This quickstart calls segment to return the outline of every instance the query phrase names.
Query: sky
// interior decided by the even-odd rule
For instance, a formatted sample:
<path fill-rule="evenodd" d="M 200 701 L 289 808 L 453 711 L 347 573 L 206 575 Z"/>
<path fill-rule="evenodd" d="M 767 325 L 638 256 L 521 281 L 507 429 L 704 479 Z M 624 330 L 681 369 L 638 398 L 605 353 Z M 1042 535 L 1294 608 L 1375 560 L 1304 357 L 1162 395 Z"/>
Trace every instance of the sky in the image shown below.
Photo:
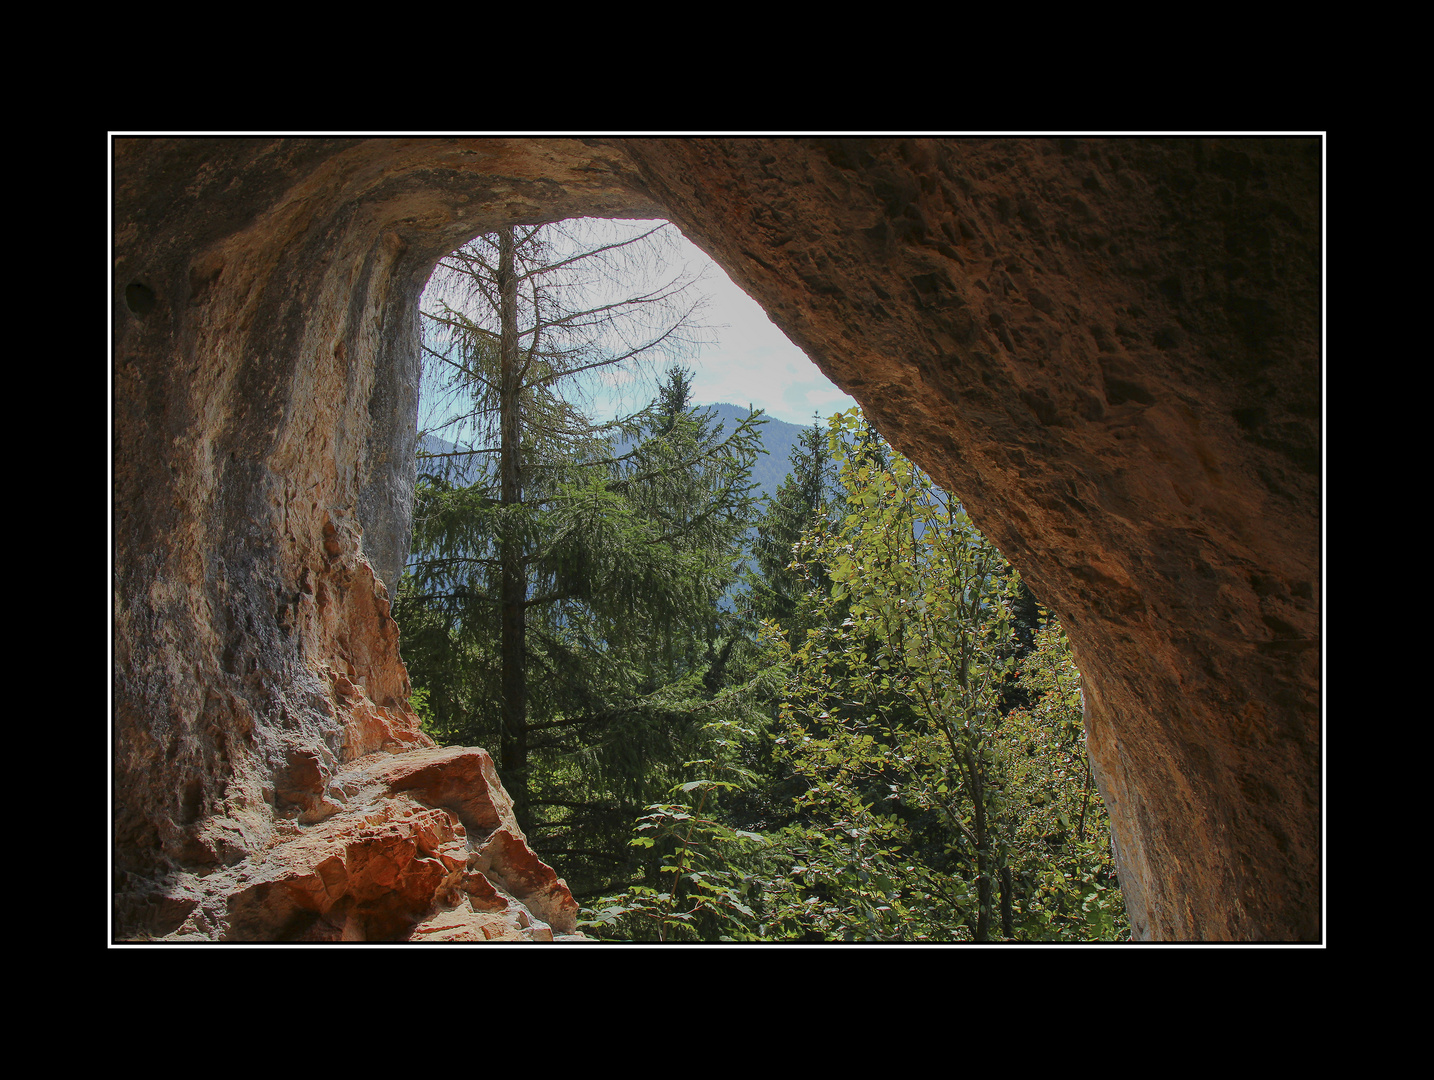
<path fill-rule="evenodd" d="M 802 426 L 811 424 L 814 414 L 823 418 L 855 406 L 856 402 L 830 382 L 815 365 L 774 326 L 757 303 L 740 290 L 715 263 L 671 226 L 668 231 L 675 234 L 669 266 L 686 265 L 690 272 L 703 275 L 699 287 L 708 300 L 701 319 L 715 339 L 681 361 L 694 370 L 693 397 L 698 404 L 725 402 L 765 410 L 769 416 Z M 593 400 L 593 420 L 609 419 L 618 409 L 618 402 L 601 395 Z M 652 393 L 645 382 L 627 396 L 626 407 L 645 405 Z M 653 227 L 657 222 L 617 223 L 635 231 Z M 426 393 L 419 426 L 429 428 Z M 424 310 L 431 310 L 426 297 Z"/>
<path fill-rule="evenodd" d="M 856 406 L 856 402 L 836 387 L 769 319 L 758 304 L 743 292 L 703 252 L 684 240 L 694 262 L 708 267 L 705 289 L 709 297 L 708 321 L 727 326 L 717 331 L 719 343 L 704 350 L 694 381 L 694 396 L 699 403 L 726 402 L 739 405 L 751 404 L 778 419 L 803 426 L 809 425 L 815 412 L 823 418 Z"/>

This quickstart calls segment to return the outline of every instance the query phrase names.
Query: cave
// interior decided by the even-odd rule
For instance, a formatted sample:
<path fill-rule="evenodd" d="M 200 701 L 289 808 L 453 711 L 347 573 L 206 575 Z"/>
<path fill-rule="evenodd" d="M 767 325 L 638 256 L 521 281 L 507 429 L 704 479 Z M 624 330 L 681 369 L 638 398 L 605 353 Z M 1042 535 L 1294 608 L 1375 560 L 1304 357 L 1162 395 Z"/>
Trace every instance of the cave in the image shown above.
<path fill-rule="evenodd" d="M 493 834 L 483 858 L 554 927 L 572 922 L 554 888 L 504 829 L 502 794 L 481 751 L 437 751 L 418 728 L 387 602 L 409 543 L 418 385 L 418 299 L 436 259 L 486 230 L 584 216 L 670 219 L 759 302 L 777 326 L 873 417 L 888 440 L 952 492 L 1067 628 L 1084 680 L 1089 752 L 1111 816 L 1122 887 L 1136 938 L 1171 941 L 1321 941 L 1322 140 L 1303 138 L 925 139 L 120 138 L 113 142 L 113 936 L 323 940 L 393 936 L 431 916 L 433 894 L 464 888 L 475 910 L 503 907 L 450 858 L 453 832 Z M 362 833 L 319 835 L 369 792 L 380 792 Z M 522 912 L 499 935 L 532 933 Z"/>

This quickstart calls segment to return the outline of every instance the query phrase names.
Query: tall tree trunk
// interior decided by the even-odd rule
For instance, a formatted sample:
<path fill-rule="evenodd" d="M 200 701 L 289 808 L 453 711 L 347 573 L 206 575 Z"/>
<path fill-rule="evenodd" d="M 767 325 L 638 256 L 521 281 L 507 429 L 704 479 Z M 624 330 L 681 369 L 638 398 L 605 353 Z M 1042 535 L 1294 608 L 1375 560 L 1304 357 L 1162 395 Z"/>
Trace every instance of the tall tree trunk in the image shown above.
<path fill-rule="evenodd" d="M 500 498 L 503 508 L 499 557 L 501 565 L 500 605 L 501 638 L 502 735 L 500 753 L 504 785 L 513 799 L 518 822 L 525 831 L 530 828 L 526 702 L 526 636 L 525 619 L 527 592 L 519 514 L 522 498 L 520 389 L 517 320 L 517 278 L 514 266 L 514 230 L 510 227 L 499 233 L 500 345 Z"/>
<path fill-rule="evenodd" d="M 1001 867 L 999 872 L 1001 887 L 1001 926 L 1003 938 L 1010 939 L 1014 938 L 1013 923 L 1013 876 L 1009 865 Z"/>
<path fill-rule="evenodd" d="M 1091 790 L 1092 778 L 1092 770 L 1088 749 L 1085 751 L 1085 782 L 1077 834 L 1077 842 L 1083 841 L 1084 827 Z"/>
<path fill-rule="evenodd" d="M 989 940 L 992 911 L 993 887 L 992 889 L 990 839 L 984 804 L 984 793 L 982 779 L 976 760 L 969 747 L 963 745 L 962 749 L 966 764 L 973 798 L 973 826 L 977 842 L 977 860 L 978 918 L 974 936 L 976 942 L 985 942 Z"/>

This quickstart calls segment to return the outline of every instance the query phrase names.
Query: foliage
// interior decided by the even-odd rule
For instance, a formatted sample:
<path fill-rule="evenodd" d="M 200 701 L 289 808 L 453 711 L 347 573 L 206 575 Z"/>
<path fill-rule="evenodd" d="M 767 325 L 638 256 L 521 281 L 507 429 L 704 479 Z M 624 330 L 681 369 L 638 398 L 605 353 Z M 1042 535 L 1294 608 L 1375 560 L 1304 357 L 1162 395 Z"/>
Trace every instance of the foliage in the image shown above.
<path fill-rule="evenodd" d="M 748 649 L 717 602 L 734 577 L 738 542 L 750 518 L 744 477 L 752 452 L 754 422 L 728 437 L 685 406 L 653 417 L 650 435 L 603 486 L 604 504 L 572 534 L 584 547 L 585 590 L 553 605 L 550 618 L 533 633 L 543 681 L 533 752 L 545 762 L 534 775 L 533 805 L 547 811 L 534 839 L 552 853 L 562 852 L 581 882 L 606 883 L 627 861 L 612 858 L 637 809 L 665 789 L 704 743 L 700 732 L 713 710 L 735 705 L 735 699 L 714 704 L 733 684 Z"/>
<path fill-rule="evenodd" d="M 492 306 L 477 313 L 450 289 L 433 308 L 430 359 L 463 406 L 453 416 L 463 449 L 423 465 L 415 518 L 415 560 L 394 604 L 424 726 L 443 743 L 502 743 L 502 771 L 536 850 L 561 870 L 580 898 L 610 894 L 588 911 L 588 931 L 620 940 L 1066 941 L 1128 936 L 1108 842 L 1108 827 L 1084 752 L 1078 675 L 1059 627 L 953 499 L 887 445 L 856 409 L 803 434 L 786 480 L 756 518 L 750 478 L 760 416 L 742 418 L 733 434 L 691 407 L 691 373 L 671 365 L 649 408 L 604 429 L 562 390 L 575 378 L 633 360 L 684 336 L 679 328 L 617 333 L 618 301 L 563 307 L 564 291 L 545 288 L 545 275 L 582 262 L 527 230 L 453 258 L 476 276 L 468 295 Z M 745 601 L 724 602 L 745 563 Z M 682 297 L 679 283 L 635 298 Z"/>
<path fill-rule="evenodd" d="M 788 632 L 794 630 L 793 621 L 802 597 L 812 588 L 829 589 L 830 584 L 817 568 L 793 563 L 793 549 L 806 533 L 839 515 L 842 500 L 834 472 L 827 434 L 815 423 L 803 432 L 790 454 L 791 470 L 768 502 L 755 528 L 752 546 L 752 568 L 746 576 L 748 610 L 757 620 L 769 619 Z"/>
<path fill-rule="evenodd" d="M 410 673 L 427 690 L 431 732 L 442 742 L 501 746 L 500 771 L 537 852 L 562 865 L 576 892 L 600 889 L 635 872 L 623 838 L 635 814 L 668 786 L 701 741 L 702 709 L 724 688 L 744 649 L 716 602 L 735 577 L 739 539 L 752 518 L 748 473 L 759 444 L 760 413 L 747 417 L 730 433 L 690 408 L 690 373 L 673 365 L 649 408 L 605 428 L 589 423 L 572 391 L 584 375 L 613 369 L 660 352 L 685 336 L 682 278 L 618 300 L 575 290 L 571 272 L 590 259 L 607 269 L 616 253 L 636 251 L 626 239 L 584 254 L 534 228 L 481 238 L 444 261 L 456 273 L 426 306 L 431 374 L 450 395 L 447 434 L 459 436 L 463 450 L 421 463 L 414 523 L 414 558 L 394 603 Z M 675 310 L 680 322 L 666 326 L 651 315 Z"/>
<path fill-rule="evenodd" d="M 1012 809 L 1010 844 L 1012 865 L 1017 868 L 1017 888 L 1023 898 L 1016 913 L 1018 935 L 1024 940 L 1128 940 L 1129 928 L 1116 879 L 1107 812 L 1095 788 L 1085 747 L 1080 680 L 1065 635 L 1056 619 L 1043 608 L 1032 652 L 1023 659 L 1018 681 L 1033 705 L 1010 712 L 997 735 L 1005 753 L 1009 803 Z"/>
<path fill-rule="evenodd" d="M 623 894 L 602 899 L 582 928 L 605 938 L 631 941 L 756 940 L 757 912 L 750 906 L 761 892 L 762 880 L 749 872 L 752 851 L 768 842 L 760 833 L 733 827 L 720 811 L 723 795 L 750 785 L 758 778 L 740 764 L 742 746 L 755 740 L 756 732 L 731 720 L 718 720 L 703 727 L 704 743 L 711 756 L 683 763 L 691 777 L 671 786 L 664 801 L 648 805 L 635 824 L 631 846 L 657 857 L 648 884 L 632 884 Z"/>
<path fill-rule="evenodd" d="M 566 484 L 523 508 L 528 591 L 525 658 L 531 673 L 528 707 L 530 835 L 539 853 L 561 859 L 576 889 L 601 888 L 629 864 L 620 840 L 637 810 L 666 786 L 696 745 L 700 716 L 693 711 L 726 685 L 743 646 L 716 602 L 734 578 L 737 543 L 750 518 L 745 477 L 755 441 L 756 416 L 730 436 L 684 405 L 655 410 L 642 422 L 644 438 L 622 459 L 572 470 Z M 421 485 L 415 539 L 420 558 L 399 606 L 407 659 L 432 696 L 436 736 L 446 742 L 489 744 L 498 736 L 495 702 L 502 692 L 495 610 L 495 511 L 480 491 Z M 460 579 L 451 569 L 461 560 L 475 569 Z M 449 587 L 432 591 L 438 577 Z"/>
<path fill-rule="evenodd" d="M 1049 622 L 1019 681 L 1015 678 L 1014 607 L 1020 580 L 953 501 L 865 426 L 854 411 L 831 420 L 831 453 L 840 462 L 849 513 L 838 526 L 818 525 L 797 547 L 795 564 L 815 580 L 818 567 L 832 580 L 832 590 L 808 589 L 799 635 L 768 622 L 769 639 L 789 680 L 782 700 L 780 744 L 807 789 L 796 801 L 798 819 L 775 842 L 792 860 L 792 871 L 767 899 L 768 932 L 780 937 L 861 940 L 990 940 L 995 936 L 1042 939 L 1116 933 L 1119 915 L 1098 861 L 1056 862 L 1042 816 L 1023 805 L 1026 798 L 1083 798 L 1068 768 L 1075 757 L 1067 715 L 1058 729 L 1044 712 L 1006 716 L 1001 705 L 1011 682 L 1045 695 L 1044 679 L 1067 679 L 1042 702 L 1053 702 L 1072 685 Z M 1061 733 L 1067 758 L 1027 753 L 1013 772 L 1010 747 L 1032 744 L 1032 725 Z"/>
<path fill-rule="evenodd" d="M 819 528 L 800 545 L 797 565 L 821 565 L 834 584 L 829 594 L 813 591 L 805 639 L 782 636 L 780 650 L 792 677 L 782 709 L 791 761 L 811 785 L 802 803 L 808 820 L 792 838 L 803 860 L 801 897 L 789 896 L 780 910 L 808 931 L 880 939 L 892 934 L 918 936 L 965 920 L 978 941 L 988 936 L 992 912 L 990 882 L 997 856 L 989 735 L 999 716 L 998 691 L 1006 669 L 997 652 L 1009 641 L 1012 572 L 956 507 L 904 458 L 893 453 L 854 411 L 831 419 L 830 452 L 840 464 L 849 513 L 837 529 Z M 969 864 L 978 887 L 974 899 L 956 871 Z"/>

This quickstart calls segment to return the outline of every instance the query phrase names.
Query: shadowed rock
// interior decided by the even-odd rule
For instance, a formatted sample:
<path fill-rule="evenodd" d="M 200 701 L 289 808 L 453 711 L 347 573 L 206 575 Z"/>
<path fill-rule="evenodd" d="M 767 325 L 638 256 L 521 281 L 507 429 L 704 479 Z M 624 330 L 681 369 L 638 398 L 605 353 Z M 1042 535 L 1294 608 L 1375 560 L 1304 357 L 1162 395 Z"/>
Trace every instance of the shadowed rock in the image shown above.
<path fill-rule="evenodd" d="M 260 857 L 297 798 L 314 817 L 330 812 L 312 786 L 363 755 L 422 748 L 386 598 L 408 542 L 417 395 L 417 300 L 434 260 L 473 236 L 505 224 L 587 215 L 668 217 L 727 270 L 833 380 L 863 404 L 890 440 L 953 492 L 1067 627 L 1085 680 L 1090 750 L 1112 818 L 1128 905 L 1139 937 L 1219 940 L 1312 939 L 1321 935 L 1319 823 L 1320 142 L 1310 139 L 1216 140 L 167 140 L 118 140 L 115 150 L 115 835 L 120 921 L 173 917 L 202 901 L 172 883 Z"/>

